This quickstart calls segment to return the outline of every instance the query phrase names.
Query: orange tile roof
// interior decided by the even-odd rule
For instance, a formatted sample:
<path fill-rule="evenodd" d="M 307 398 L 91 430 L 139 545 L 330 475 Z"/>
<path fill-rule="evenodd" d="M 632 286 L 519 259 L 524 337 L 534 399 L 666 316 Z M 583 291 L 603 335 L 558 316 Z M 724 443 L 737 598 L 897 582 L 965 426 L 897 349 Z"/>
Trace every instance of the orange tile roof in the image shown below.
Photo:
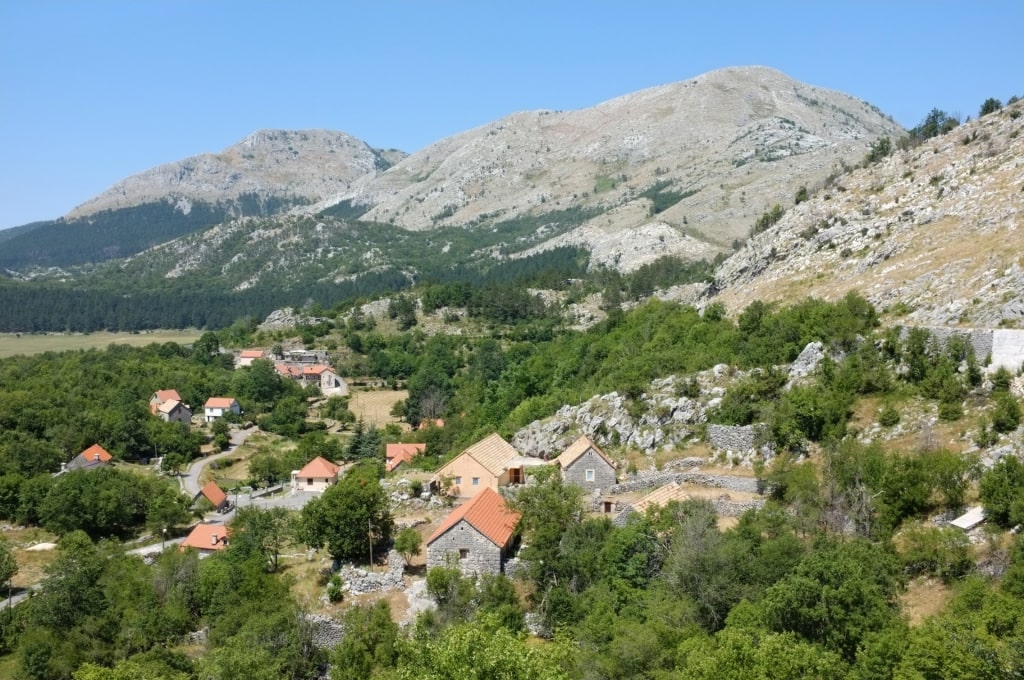
<path fill-rule="evenodd" d="M 94 444 L 81 452 L 80 457 L 84 460 L 90 462 L 97 460 L 104 463 L 109 462 L 112 458 L 111 454 L 98 444 Z"/>
<path fill-rule="evenodd" d="M 290 366 L 285 364 L 280 363 L 275 365 L 275 368 L 279 374 L 288 377 L 293 377 L 301 375 L 301 370 L 297 367 Z"/>
<path fill-rule="evenodd" d="M 172 400 L 182 401 L 182 399 L 178 392 L 174 389 L 168 389 L 166 390 L 157 390 L 154 394 L 155 399 L 162 403 L 174 399 Z"/>
<path fill-rule="evenodd" d="M 264 351 L 260 349 L 249 349 L 247 350 L 242 350 L 240 353 L 240 358 L 252 358 L 254 359 L 263 357 Z"/>
<path fill-rule="evenodd" d="M 390 472 L 403 463 L 411 462 L 412 458 L 425 451 L 426 443 L 390 443 L 386 445 L 386 471 Z"/>
<path fill-rule="evenodd" d="M 595 444 L 585 435 L 580 437 L 555 459 L 563 470 L 570 466 L 590 449 L 594 450 L 597 454 L 607 462 L 609 466 L 614 467 L 614 462 Z"/>
<path fill-rule="evenodd" d="M 227 501 L 227 495 L 214 481 L 210 481 L 201 489 L 200 493 L 212 503 L 215 508 L 220 508 L 223 503 Z"/>
<path fill-rule="evenodd" d="M 180 545 L 181 550 L 191 547 L 200 550 L 221 550 L 227 546 L 231 531 L 228 527 L 222 525 L 208 524 L 197 524 Z"/>
<path fill-rule="evenodd" d="M 237 402 L 234 398 L 228 397 L 210 397 L 205 404 L 205 408 L 214 408 L 229 409 Z"/>
<path fill-rule="evenodd" d="M 333 372 L 333 370 L 330 366 L 322 365 L 311 365 L 303 368 L 303 374 L 312 375 L 321 375 L 325 372 L 329 371 Z"/>
<path fill-rule="evenodd" d="M 491 488 L 486 488 L 467 502 L 451 512 L 427 540 L 427 546 L 459 523 L 464 520 L 496 545 L 503 548 L 508 544 L 521 515 L 511 510 L 502 496 Z"/>
<path fill-rule="evenodd" d="M 341 467 L 333 463 L 320 456 L 317 456 L 303 467 L 297 474 L 298 477 L 307 478 L 329 478 L 336 477 Z"/>

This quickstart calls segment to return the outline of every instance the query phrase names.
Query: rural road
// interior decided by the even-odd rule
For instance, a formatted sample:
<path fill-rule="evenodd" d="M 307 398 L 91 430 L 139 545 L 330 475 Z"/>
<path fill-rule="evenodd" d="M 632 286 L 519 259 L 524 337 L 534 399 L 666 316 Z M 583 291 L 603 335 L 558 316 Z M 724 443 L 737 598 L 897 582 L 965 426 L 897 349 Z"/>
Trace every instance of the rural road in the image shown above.
<path fill-rule="evenodd" d="M 194 497 L 199 493 L 201 486 L 199 482 L 201 474 L 206 465 L 212 461 L 229 456 L 234 452 L 235 448 L 243 443 L 253 434 L 259 430 L 256 426 L 241 430 L 232 430 L 230 434 L 230 444 L 225 451 L 198 459 L 189 466 L 186 472 L 179 476 L 179 480 L 184 493 L 190 497 Z"/>

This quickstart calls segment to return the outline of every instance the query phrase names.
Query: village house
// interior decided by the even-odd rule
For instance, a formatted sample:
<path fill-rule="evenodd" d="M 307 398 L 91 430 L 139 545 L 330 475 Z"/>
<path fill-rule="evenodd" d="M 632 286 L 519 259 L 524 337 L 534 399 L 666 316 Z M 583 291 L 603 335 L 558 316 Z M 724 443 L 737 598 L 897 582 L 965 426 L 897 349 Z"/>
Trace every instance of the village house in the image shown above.
<path fill-rule="evenodd" d="M 318 364 L 303 367 L 301 374 L 301 382 L 306 386 L 315 385 L 319 387 L 324 394 L 328 394 L 336 396 L 345 396 L 348 392 L 348 386 L 345 380 L 334 371 L 330 366 Z"/>
<path fill-rule="evenodd" d="M 252 365 L 253 361 L 264 358 L 265 354 L 263 349 L 247 349 L 242 351 L 235 357 L 235 367 L 237 368 L 248 367 Z"/>
<path fill-rule="evenodd" d="M 204 405 L 204 421 L 208 423 L 215 421 L 229 412 L 240 414 L 241 410 L 240 406 L 236 399 L 229 397 L 210 397 Z"/>
<path fill-rule="evenodd" d="M 523 483 L 525 479 L 522 465 L 515 464 L 519 459 L 519 453 L 498 434 L 494 433 L 469 447 L 438 470 L 431 480 L 432 487 L 453 496 L 467 498 L 472 497 L 488 488 L 496 491 L 499 487 Z"/>
<path fill-rule="evenodd" d="M 495 574 L 503 572 L 504 561 L 511 553 L 515 531 L 520 515 L 509 508 L 504 498 L 498 492 L 485 487 L 480 493 L 450 513 L 426 541 L 427 553 L 427 568 L 456 564 L 465 575 Z"/>
<path fill-rule="evenodd" d="M 191 548 L 197 550 L 201 559 L 227 547 L 230 535 L 230 529 L 226 526 L 215 524 L 197 524 L 190 533 L 180 545 L 179 549 L 183 551 Z"/>
<path fill-rule="evenodd" d="M 112 455 L 98 444 L 93 444 L 67 463 L 64 469 L 68 471 L 75 470 L 86 470 L 104 466 L 110 463 L 112 459 Z"/>
<path fill-rule="evenodd" d="M 162 405 L 169 401 L 177 401 L 183 404 L 183 399 L 175 389 L 168 389 L 166 390 L 158 390 L 154 392 L 149 401 L 149 406 L 151 414 L 155 415 L 159 415 L 159 410 Z"/>
<path fill-rule="evenodd" d="M 615 466 L 613 461 L 586 436 L 581 436 L 560 455 L 555 459 L 560 468 L 564 483 L 580 487 L 587 491 L 593 491 L 602 488 L 606 489 L 615 484 L 616 480 Z"/>
<path fill-rule="evenodd" d="M 327 460 L 323 457 L 317 456 L 300 470 L 292 472 L 291 479 L 292 491 L 313 492 L 322 492 L 337 483 L 340 466 Z"/>
<path fill-rule="evenodd" d="M 157 410 L 157 414 L 163 421 L 179 423 L 187 425 L 191 423 L 192 413 L 188 406 L 178 400 L 170 399 L 161 404 Z"/>
<path fill-rule="evenodd" d="M 198 509 L 202 507 L 204 500 L 209 502 L 215 511 L 223 511 L 228 505 L 228 495 L 213 481 L 209 481 L 193 498 L 193 508 Z"/>
<path fill-rule="evenodd" d="M 390 443 L 386 445 L 386 471 L 391 472 L 395 470 L 403 464 L 411 462 L 413 458 L 421 453 L 425 450 L 426 443 Z"/>

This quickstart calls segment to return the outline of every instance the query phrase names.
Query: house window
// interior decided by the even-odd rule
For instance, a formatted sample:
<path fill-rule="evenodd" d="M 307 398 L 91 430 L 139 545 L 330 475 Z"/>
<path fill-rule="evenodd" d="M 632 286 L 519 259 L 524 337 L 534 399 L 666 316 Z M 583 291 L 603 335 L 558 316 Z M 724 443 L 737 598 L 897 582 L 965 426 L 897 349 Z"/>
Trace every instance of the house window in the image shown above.
<path fill-rule="evenodd" d="M 461 476 L 456 476 L 455 479 L 455 484 L 457 485 L 461 485 L 462 481 L 462 480 Z"/>
<path fill-rule="evenodd" d="M 311 486 L 312 484 L 313 486 L 313 479 L 311 478 L 307 478 L 307 485 Z"/>
<path fill-rule="evenodd" d="M 479 477 L 473 477 L 472 480 L 472 485 L 474 486 L 478 486 L 479 484 Z"/>
<path fill-rule="evenodd" d="M 591 482 L 595 480 L 595 469 L 585 469 L 585 477 L 586 481 Z"/>
<path fill-rule="evenodd" d="M 467 559 L 469 555 L 469 550 L 467 549 L 461 548 L 463 549 L 459 549 L 459 559 L 462 560 Z"/>

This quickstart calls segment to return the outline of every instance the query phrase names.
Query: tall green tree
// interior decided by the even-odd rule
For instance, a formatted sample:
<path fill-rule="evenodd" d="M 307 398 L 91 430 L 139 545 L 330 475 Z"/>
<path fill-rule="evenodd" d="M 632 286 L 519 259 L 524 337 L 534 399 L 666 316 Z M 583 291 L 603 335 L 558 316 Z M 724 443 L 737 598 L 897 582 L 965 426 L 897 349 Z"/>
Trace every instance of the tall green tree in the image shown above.
<path fill-rule="evenodd" d="M 325 546 L 334 560 L 367 561 L 372 547 L 376 555 L 382 555 L 382 548 L 390 543 L 394 525 L 389 509 L 388 499 L 377 478 L 375 465 L 360 465 L 353 468 L 334 486 L 325 491 L 321 497 L 310 502 L 302 509 L 299 536 L 308 545 L 319 548 Z"/>

